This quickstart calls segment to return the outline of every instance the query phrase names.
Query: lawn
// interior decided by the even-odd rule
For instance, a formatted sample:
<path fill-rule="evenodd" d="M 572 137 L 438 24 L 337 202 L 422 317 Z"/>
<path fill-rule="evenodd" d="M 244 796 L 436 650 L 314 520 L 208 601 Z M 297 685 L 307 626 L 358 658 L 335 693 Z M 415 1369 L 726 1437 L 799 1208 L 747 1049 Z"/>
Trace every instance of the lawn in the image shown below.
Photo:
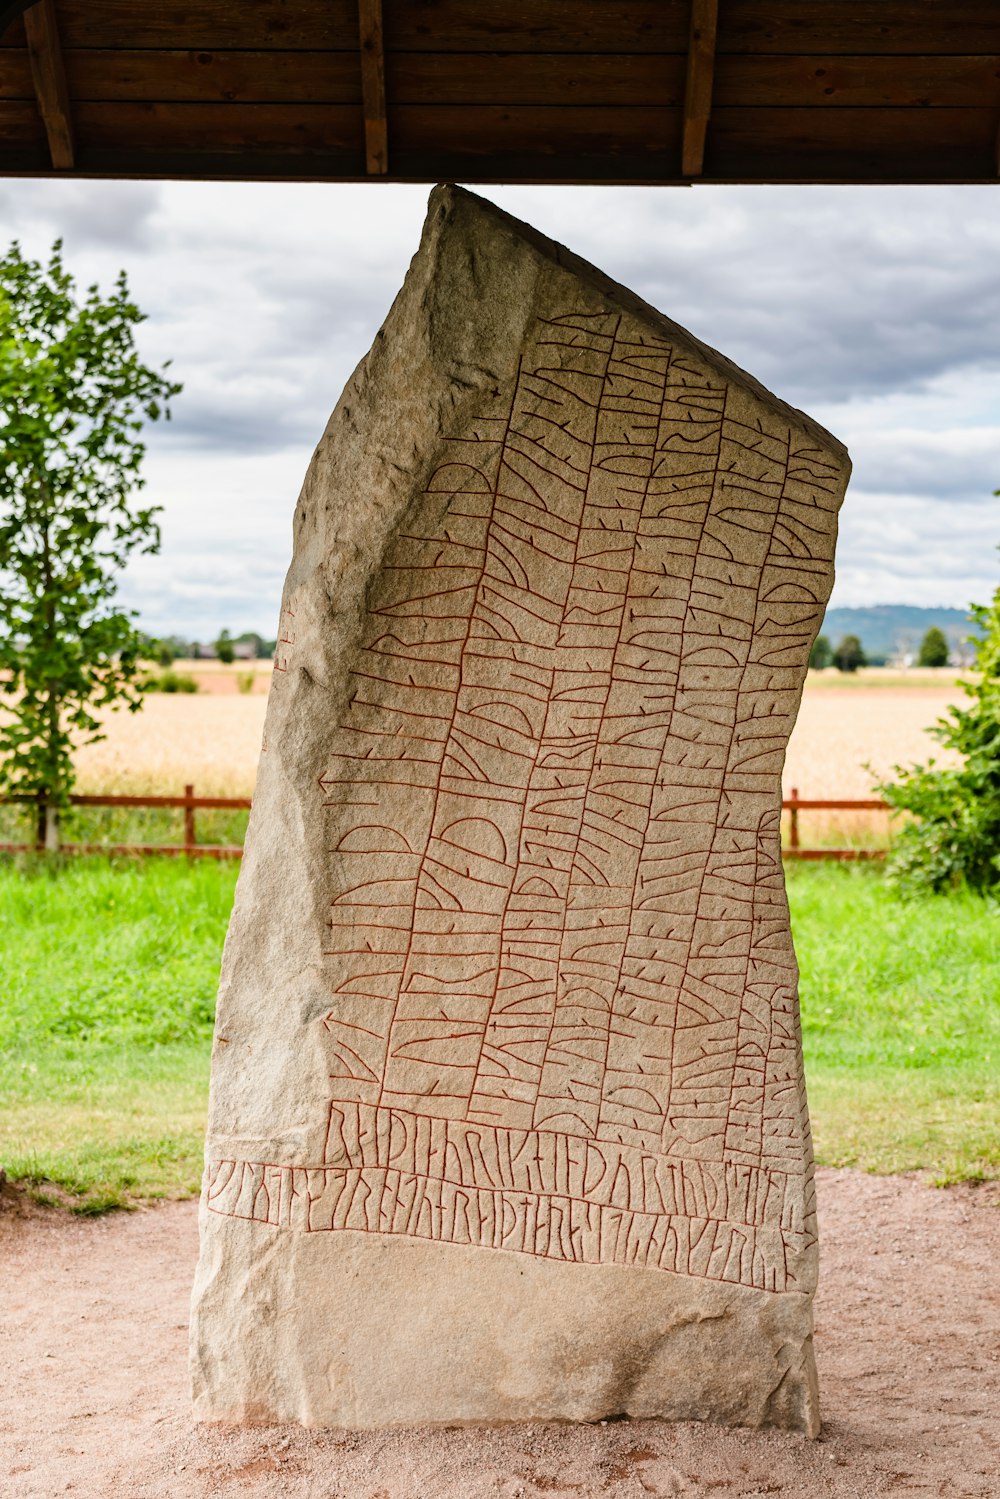
<path fill-rule="evenodd" d="M 0 962 L 5 978 L 0 1000 L 0 1166 L 38 1191 L 91 1213 L 139 1197 L 188 1195 L 198 1189 L 212 1013 L 220 952 L 237 872 L 233 866 L 154 859 L 133 863 L 81 859 L 55 872 L 0 864 Z M 905 903 L 889 891 L 878 868 L 811 865 L 787 871 L 801 971 L 807 1076 L 818 1160 L 879 1171 L 922 1170 L 940 1182 L 1000 1174 L 1000 908 L 964 892 Z"/>

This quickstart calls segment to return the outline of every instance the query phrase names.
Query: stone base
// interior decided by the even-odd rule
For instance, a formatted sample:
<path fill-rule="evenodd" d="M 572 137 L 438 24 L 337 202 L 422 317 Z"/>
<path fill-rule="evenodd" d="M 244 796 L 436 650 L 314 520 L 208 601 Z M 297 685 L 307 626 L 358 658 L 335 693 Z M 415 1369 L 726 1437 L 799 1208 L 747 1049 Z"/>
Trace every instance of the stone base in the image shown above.
<path fill-rule="evenodd" d="M 353 1427 L 537 1420 L 597 1421 L 621 1416 L 781 1427 L 815 1437 L 819 1425 L 810 1297 L 612 1265 L 569 1264 L 487 1249 L 358 1233 L 310 1234 L 222 1217 L 202 1209 L 203 1254 L 196 1287 L 192 1344 L 195 1414 L 201 1420 L 295 1422 L 314 1427 Z"/>

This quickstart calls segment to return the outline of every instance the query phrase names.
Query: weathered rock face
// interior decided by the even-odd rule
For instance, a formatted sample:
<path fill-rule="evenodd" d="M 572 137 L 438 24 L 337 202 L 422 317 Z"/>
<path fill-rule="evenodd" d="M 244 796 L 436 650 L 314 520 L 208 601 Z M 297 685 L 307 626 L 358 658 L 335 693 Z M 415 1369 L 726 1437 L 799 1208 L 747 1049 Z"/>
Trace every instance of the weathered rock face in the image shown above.
<path fill-rule="evenodd" d="M 381 334 L 346 389 L 310 467 L 299 506 L 258 785 L 221 982 L 193 1338 L 196 1409 L 201 1417 L 353 1424 L 653 1415 L 818 1429 L 810 1312 L 817 1264 L 810 1142 L 802 1080 L 796 982 L 779 847 L 780 771 L 813 639 L 831 586 L 836 519 L 850 464 L 836 440 L 621 287 L 486 203 L 450 187 L 433 193 L 421 247 Z"/>

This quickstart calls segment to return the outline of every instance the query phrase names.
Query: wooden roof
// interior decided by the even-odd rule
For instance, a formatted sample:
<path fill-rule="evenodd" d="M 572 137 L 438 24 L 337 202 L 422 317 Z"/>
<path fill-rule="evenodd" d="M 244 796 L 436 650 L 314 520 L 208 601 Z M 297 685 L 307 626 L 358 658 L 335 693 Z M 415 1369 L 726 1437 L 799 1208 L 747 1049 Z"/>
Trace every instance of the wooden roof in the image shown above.
<path fill-rule="evenodd" d="M 206 0 L 184 4 L 136 0 L 0 0 L 0 174 L 267 179 L 666 183 L 696 180 L 723 182 L 980 183 L 997 181 L 1000 164 L 1000 0 Z"/>

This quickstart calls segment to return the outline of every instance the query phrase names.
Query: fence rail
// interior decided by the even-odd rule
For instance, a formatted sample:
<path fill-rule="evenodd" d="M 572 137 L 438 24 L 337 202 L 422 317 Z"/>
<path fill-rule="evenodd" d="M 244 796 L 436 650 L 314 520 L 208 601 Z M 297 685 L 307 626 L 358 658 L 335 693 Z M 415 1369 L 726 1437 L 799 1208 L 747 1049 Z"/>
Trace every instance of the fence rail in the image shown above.
<path fill-rule="evenodd" d="M 801 848 L 799 814 L 803 811 L 842 810 L 855 811 L 880 811 L 886 813 L 891 811 L 889 804 L 880 799 L 804 799 L 799 797 L 797 788 L 792 788 L 790 797 L 782 801 L 782 809 L 789 812 L 789 844 L 782 849 L 783 858 L 795 860 L 820 860 L 825 859 L 845 861 L 885 859 L 886 849 L 856 848 L 839 849 L 831 848 Z"/>
<path fill-rule="evenodd" d="M 154 844 L 89 844 L 67 843 L 60 845 L 59 852 L 70 854 L 111 854 L 129 856 L 157 855 L 225 859 L 242 857 L 242 845 L 209 845 L 197 843 L 195 814 L 198 809 L 215 810 L 248 810 L 251 806 L 251 798 L 195 796 L 194 784 L 187 784 L 182 796 L 158 795 L 103 795 L 75 794 L 70 797 L 71 805 L 160 809 L 175 808 L 184 811 L 184 843 L 174 845 Z M 0 853 L 46 852 L 43 844 L 0 842 Z M 32 797 L 0 797 L 0 802 L 17 802 L 31 805 Z"/>
<path fill-rule="evenodd" d="M 209 845 L 196 842 L 196 810 L 249 810 L 251 798 L 195 796 L 194 784 L 187 784 L 183 795 L 73 795 L 70 799 L 72 805 L 161 809 L 174 808 L 184 811 L 184 842 L 179 844 L 61 844 L 59 852 L 70 854 L 112 854 L 130 856 L 160 855 L 224 859 L 240 858 L 243 852 L 242 845 Z M 797 788 L 792 788 L 791 795 L 782 801 L 782 810 L 789 813 L 789 842 L 782 850 L 783 858 L 797 860 L 879 860 L 885 857 L 886 850 L 879 848 L 802 848 L 799 821 L 799 813 L 818 811 L 891 812 L 889 804 L 879 799 L 821 799 L 799 798 Z M 45 852 L 44 844 L 0 842 L 0 853 Z M 0 797 L 0 802 L 31 804 L 32 797 Z"/>

